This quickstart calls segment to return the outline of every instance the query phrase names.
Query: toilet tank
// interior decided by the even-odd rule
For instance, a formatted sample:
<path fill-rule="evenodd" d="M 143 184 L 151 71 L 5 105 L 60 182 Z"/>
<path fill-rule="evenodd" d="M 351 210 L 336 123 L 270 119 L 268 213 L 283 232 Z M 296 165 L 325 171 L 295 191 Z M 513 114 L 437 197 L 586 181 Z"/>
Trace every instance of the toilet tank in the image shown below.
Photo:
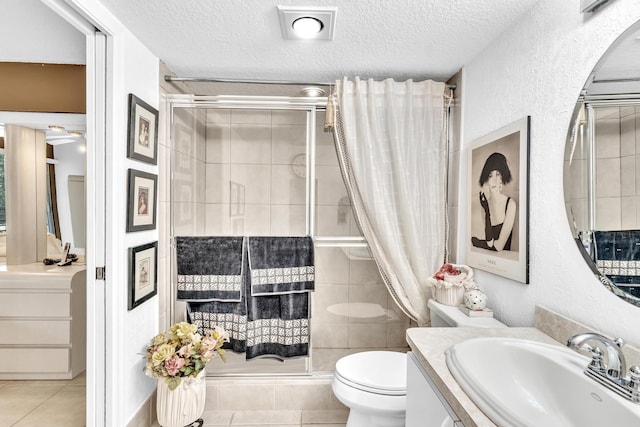
<path fill-rule="evenodd" d="M 430 310 L 431 326 L 434 327 L 472 327 L 495 328 L 503 328 L 507 326 L 494 318 L 490 317 L 470 317 L 463 313 L 458 307 L 445 305 L 437 302 L 433 299 L 428 300 L 428 306 Z"/>

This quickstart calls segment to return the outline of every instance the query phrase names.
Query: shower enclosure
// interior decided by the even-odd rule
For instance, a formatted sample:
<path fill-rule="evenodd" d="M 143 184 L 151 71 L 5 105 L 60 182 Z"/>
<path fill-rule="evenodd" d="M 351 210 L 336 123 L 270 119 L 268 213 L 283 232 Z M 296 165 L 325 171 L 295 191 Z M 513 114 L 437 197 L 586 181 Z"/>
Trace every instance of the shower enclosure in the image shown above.
<path fill-rule="evenodd" d="M 565 190 L 568 212 L 575 233 L 599 271 L 606 275 L 623 291 L 636 297 L 640 297 L 640 274 L 636 266 L 640 257 L 638 241 L 640 234 L 640 101 L 637 97 L 609 98 L 595 96 L 586 100 L 582 125 L 577 127 L 565 159 L 569 166 L 565 168 Z"/>
<path fill-rule="evenodd" d="M 389 296 L 354 218 L 338 163 L 332 136 L 324 131 L 326 98 L 168 95 L 168 115 L 170 122 L 171 164 L 170 224 L 172 261 L 171 314 L 172 321 L 184 320 L 186 304 L 175 300 L 175 257 L 174 236 L 312 236 L 315 243 L 316 286 L 311 296 L 311 348 L 309 357 L 281 361 L 272 359 L 245 360 L 245 355 L 227 352 L 227 363 L 213 362 L 207 368 L 208 375 L 307 375 L 333 371 L 337 360 L 344 355 L 359 351 L 378 349 L 406 350 L 405 332 L 411 323 Z"/>

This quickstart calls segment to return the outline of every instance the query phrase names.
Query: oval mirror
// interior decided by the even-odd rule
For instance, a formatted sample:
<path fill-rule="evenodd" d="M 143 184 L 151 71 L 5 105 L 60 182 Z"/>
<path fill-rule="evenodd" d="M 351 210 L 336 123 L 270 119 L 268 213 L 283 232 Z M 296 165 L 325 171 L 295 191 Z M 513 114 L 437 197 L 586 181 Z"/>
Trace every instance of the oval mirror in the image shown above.
<path fill-rule="evenodd" d="M 566 208 L 574 238 L 587 263 L 603 285 L 623 299 L 640 307 L 640 20 L 622 34 L 607 51 L 596 65 L 584 87 L 575 109 L 567 140 L 564 170 L 564 188 Z"/>

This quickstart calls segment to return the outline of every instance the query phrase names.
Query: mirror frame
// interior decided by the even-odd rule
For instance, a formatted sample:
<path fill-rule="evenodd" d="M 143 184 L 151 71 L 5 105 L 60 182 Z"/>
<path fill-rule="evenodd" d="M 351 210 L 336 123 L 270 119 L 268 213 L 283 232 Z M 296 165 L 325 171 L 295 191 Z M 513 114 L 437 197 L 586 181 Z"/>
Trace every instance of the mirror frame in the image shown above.
<path fill-rule="evenodd" d="M 582 240 L 578 235 L 575 223 L 570 212 L 571 201 L 568 199 L 566 190 L 571 182 L 571 174 L 567 172 L 567 165 L 563 166 L 563 177 L 565 212 L 567 216 L 571 233 L 578 250 L 597 280 L 607 289 L 615 295 L 625 301 L 640 308 L 640 298 L 626 292 L 619 287 L 607 276 L 600 271 L 584 246 Z M 577 121 L 581 119 L 581 110 L 586 103 L 591 99 L 607 99 L 607 95 L 594 95 L 590 97 L 587 94 L 588 87 L 592 84 L 594 76 L 594 70 L 608 58 L 613 50 L 624 40 L 640 30 L 640 21 L 637 21 L 620 34 L 602 55 L 595 65 L 583 87 L 581 94 L 576 102 L 571 118 L 565 142 L 564 160 L 568 159 L 568 154 L 572 146 L 572 140 Z M 626 98 L 640 99 L 640 93 L 626 93 Z M 624 99 L 625 95 L 617 94 L 618 99 Z M 616 95 L 612 94 L 608 98 L 612 98 Z"/>

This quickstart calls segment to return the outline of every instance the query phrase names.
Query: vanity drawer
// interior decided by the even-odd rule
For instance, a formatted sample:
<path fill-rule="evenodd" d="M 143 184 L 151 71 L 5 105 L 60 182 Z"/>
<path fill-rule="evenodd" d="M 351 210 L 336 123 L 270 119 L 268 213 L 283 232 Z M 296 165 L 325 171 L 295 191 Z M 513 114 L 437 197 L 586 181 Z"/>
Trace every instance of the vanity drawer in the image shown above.
<path fill-rule="evenodd" d="M 2 373 L 39 373 L 43 372 L 52 373 L 67 373 L 69 370 L 69 348 L 0 348 L 0 366 L 2 366 Z"/>
<path fill-rule="evenodd" d="M 31 344 L 38 345 L 68 345 L 71 343 L 70 334 L 70 320 L 54 320 L 48 319 L 44 320 L 32 319 L 17 319 L 0 319 L 0 345 L 27 345 Z"/>
<path fill-rule="evenodd" d="M 33 293 L 27 292 L 23 293 L 11 292 L 0 292 L 0 317 L 70 317 L 70 293 Z"/>

